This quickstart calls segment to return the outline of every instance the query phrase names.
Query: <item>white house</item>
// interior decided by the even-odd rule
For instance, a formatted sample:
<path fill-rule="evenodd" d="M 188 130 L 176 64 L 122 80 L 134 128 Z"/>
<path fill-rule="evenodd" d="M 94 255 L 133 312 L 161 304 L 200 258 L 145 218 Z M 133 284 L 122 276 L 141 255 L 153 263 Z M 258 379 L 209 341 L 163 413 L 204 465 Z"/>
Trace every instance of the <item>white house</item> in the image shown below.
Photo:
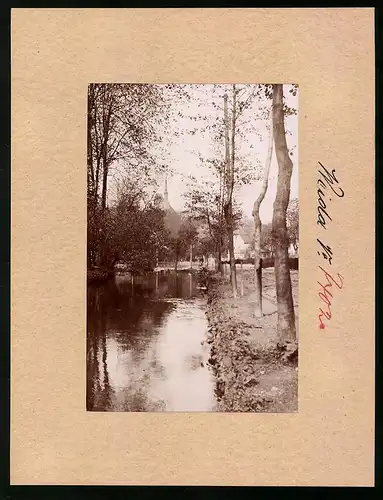
<path fill-rule="evenodd" d="M 246 234 L 245 230 L 241 229 L 234 232 L 234 253 L 235 259 L 244 259 L 251 256 L 251 235 Z M 227 253 L 226 259 L 229 260 L 229 253 Z"/>
<path fill-rule="evenodd" d="M 249 243 L 246 239 L 246 236 L 242 234 L 239 231 L 234 233 L 234 251 L 235 259 L 242 259 L 246 258 L 248 251 L 249 247 Z"/>
<path fill-rule="evenodd" d="M 254 251 L 252 248 L 252 242 L 253 234 L 251 234 L 251 231 L 247 231 L 243 228 L 234 232 L 234 251 L 235 259 L 239 259 L 254 258 Z M 299 244 L 297 250 L 295 250 L 293 245 L 290 243 L 288 250 L 289 257 L 297 258 L 299 255 Z M 265 252 L 261 251 L 261 255 L 263 258 L 270 257 L 272 254 Z M 227 254 L 227 260 L 229 260 L 229 254 Z"/>

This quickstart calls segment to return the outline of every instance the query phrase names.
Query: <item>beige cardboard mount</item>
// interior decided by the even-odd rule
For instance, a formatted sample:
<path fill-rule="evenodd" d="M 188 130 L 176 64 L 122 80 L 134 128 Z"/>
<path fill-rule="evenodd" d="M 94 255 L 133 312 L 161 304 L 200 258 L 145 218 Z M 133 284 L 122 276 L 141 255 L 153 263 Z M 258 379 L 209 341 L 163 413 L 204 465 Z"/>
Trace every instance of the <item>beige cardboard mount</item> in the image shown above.
<path fill-rule="evenodd" d="M 374 55 L 374 9 L 13 9 L 12 14 L 12 259 L 11 484 L 134 485 L 372 485 L 374 473 Z M 299 413 L 295 414 L 215 414 L 105 413 L 85 412 L 86 272 L 86 133 L 87 84 L 91 82 L 299 83 L 300 315 Z M 346 195 L 331 206 L 333 221 L 325 233 L 334 253 L 333 271 L 344 276 L 344 289 L 334 292 L 331 320 L 325 330 L 318 329 L 320 261 L 317 254 L 317 161 L 334 170 Z"/>

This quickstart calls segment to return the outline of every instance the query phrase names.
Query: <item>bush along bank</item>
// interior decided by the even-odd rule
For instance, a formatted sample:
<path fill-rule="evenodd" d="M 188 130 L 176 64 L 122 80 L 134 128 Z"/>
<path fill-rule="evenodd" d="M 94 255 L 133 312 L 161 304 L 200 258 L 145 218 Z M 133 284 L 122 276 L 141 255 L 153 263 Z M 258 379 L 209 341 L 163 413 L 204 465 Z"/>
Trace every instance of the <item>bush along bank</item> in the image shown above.
<path fill-rule="evenodd" d="M 101 282 L 105 281 L 114 276 L 114 270 L 110 270 L 101 268 L 94 268 L 92 269 L 88 269 L 87 274 L 87 282 L 88 284 Z"/>
<path fill-rule="evenodd" d="M 216 378 L 217 411 L 226 412 L 297 412 L 298 356 L 297 346 L 280 346 L 276 340 L 276 329 L 270 336 L 270 320 L 266 317 L 256 320 L 251 320 L 251 301 L 249 295 L 232 300 L 229 283 L 218 275 L 211 275 L 208 280 L 207 301 L 208 336 L 207 340 L 211 348 L 209 363 Z M 239 303 L 241 307 L 237 314 L 233 314 Z M 242 314 L 247 307 L 249 315 Z"/>

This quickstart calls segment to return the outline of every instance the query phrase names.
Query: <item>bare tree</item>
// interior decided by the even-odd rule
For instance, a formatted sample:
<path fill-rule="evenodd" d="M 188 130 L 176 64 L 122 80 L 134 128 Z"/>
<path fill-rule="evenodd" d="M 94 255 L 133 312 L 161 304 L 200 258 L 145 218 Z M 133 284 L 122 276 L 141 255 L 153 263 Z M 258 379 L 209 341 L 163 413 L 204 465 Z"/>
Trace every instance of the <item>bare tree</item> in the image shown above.
<path fill-rule="evenodd" d="M 283 85 L 279 84 L 273 84 L 273 129 L 275 148 L 278 165 L 278 174 L 277 191 L 273 209 L 273 219 L 272 223 L 274 254 L 275 256 L 275 271 L 278 317 L 278 334 L 281 342 L 287 342 L 296 340 L 296 329 L 288 255 L 288 238 L 286 222 L 286 213 L 290 196 L 290 185 L 293 165 L 289 153 L 286 140 L 286 136 L 284 120 L 283 97 Z"/>
<path fill-rule="evenodd" d="M 273 142 L 273 127 L 272 120 L 273 116 L 271 109 L 270 114 L 270 126 L 268 151 L 263 176 L 263 180 L 259 194 L 256 200 L 255 200 L 252 213 L 254 221 L 254 269 L 255 293 L 255 317 L 262 317 L 262 275 L 261 252 L 261 235 L 262 225 L 259 212 L 260 210 L 260 206 L 265 196 L 268 186 L 268 180 L 272 156 Z"/>
<path fill-rule="evenodd" d="M 287 210 L 286 217 L 287 223 L 287 227 L 289 239 L 289 243 L 293 246 L 294 251 L 297 252 L 299 247 L 299 204 L 298 199 L 292 199 L 289 203 Z"/>
<path fill-rule="evenodd" d="M 233 105 L 232 116 L 231 139 L 231 156 L 230 153 L 229 131 L 230 127 L 228 112 L 228 97 L 225 93 L 224 100 L 225 141 L 225 160 L 226 194 L 226 198 L 224 207 L 224 211 L 227 228 L 230 265 L 230 278 L 232 289 L 233 297 L 237 298 L 237 287 L 236 268 L 234 250 L 234 235 L 233 212 L 233 199 L 234 177 L 235 143 L 235 130 L 236 96 L 236 92 L 235 85 L 233 85 Z"/>
<path fill-rule="evenodd" d="M 106 239 L 108 212 L 107 206 L 108 192 L 108 180 L 111 168 L 120 163 L 127 169 L 136 164 L 136 169 L 140 171 L 142 175 L 146 175 L 148 169 L 154 165 L 149 151 L 152 144 L 156 139 L 153 127 L 163 110 L 162 93 L 159 87 L 154 85 L 122 84 L 90 84 L 88 91 L 88 152 L 87 159 L 88 181 L 88 263 L 91 265 L 100 264 L 105 267 L 109 253 Z"/>

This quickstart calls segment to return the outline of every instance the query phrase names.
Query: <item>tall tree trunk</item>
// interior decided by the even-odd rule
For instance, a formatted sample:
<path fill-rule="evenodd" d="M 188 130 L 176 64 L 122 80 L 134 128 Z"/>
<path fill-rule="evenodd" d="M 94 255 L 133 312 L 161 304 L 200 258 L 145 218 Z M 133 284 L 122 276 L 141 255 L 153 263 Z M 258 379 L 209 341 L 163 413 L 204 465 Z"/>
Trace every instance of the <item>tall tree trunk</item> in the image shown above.
<path fill-rule="evenodd" d="M 190 269 L 194 268 L 193 267 L 193 245 L 190 245 Z"/>
<path fill-rule="evenodd" d="M 96 211 L 96 205 L 97 201 L 96 196 L 97 190 L 95 182 L 93 158 L 93 153 L 94 145 L 92 139 L 92 132 L 94 125 L 94 109 L 95 105 L 94 96 L 94 84 L 90 84 L 88 90 L 88 116 L 87 127 L 88 125 L 87 134 L 87 169 L 88 173 L 87 178 L 88 185 L 87 186 L 87 217 L 88 229 L 87 246 L 88 268 L 94 265 L 94 250 L 96 242 L 96 238 L 98 237 L 97 232 L 95 232 L 95 228 L 97 228 Z"/>
<path fill-rule="evenodd" d="M 102 188 L 102 209 L 103 211 L 106 209 L 107 193 L 107 189 L 108 171 L 108 167 L 106 162 L 105 161 L 103 169 Z"/>
<path fill-rule="evenodd" d="M 103 166 L 102 171 L 102 190 L 101 205 L 103 212 L 106 208 L 107 200 L 107 186 L 109 169 L 108 150 L 109 126 L 108 122 L 104 137 L 102 157 L 102 162 Z"/>
<path fill-rule="evenodd" d="M 286 212 L 290 195 L 290 186 L 292 171 L 292 162 L 289 156 L 286 140 L 284 120 L 283 101 L 283 85 L 279 84 L 273 84 L 273 129 L 276 155 L 278 163 L 278 178 L 276 198 L 274 204 L 272 226 L 275 261 L 274 265 L 275 271 L 277 303 L 278 313 L 278 335 L 281 342 L 292 341 L 296 340 L 296 331 L 290 272 L 288 258 L 288 237 L 286 223 Z"/>
<path fill-rule="evenodd" d="M 106 207 L 107 193 L 107 185 L 109 169 L 110 159 L 110 150 L 109 142 L 110 134 L 111 120 L 113 105 L 113 96 L 109 94 L 109 95 L 105 94 L 107 89 L 104 86 L 104 97 L 103 120 L 103 130 L 102 153 L 103 172 L 102 187 L 102 208 L 104 211 Z M 107 110 L 105 112 L 105 105 L 107 106 Z"/>
<path fill-rule="evenodd" d="M 235 256 L 234 239 L 234 235 L 232 215 L 232 202 L 229 202 L 228 209 L 228 219 L 229 233 L 228 237 L 229 239 L 228 244 L 229 248 L 230 266 L 230 280 L 232 288 L 233 296 L 235 299 L 237 296 L 237 282 L 236 269 Z"/>
<path fill-rule="evenodd" d="M 237 278 L 235 258 L 234 237 L 233 201 L 232 203 L 233 195 L 234 183 L 235 161 L 235 141 L 236 119 L 236 87 L 234 83 L 233 88 L 233 99 L 232 120 L 231 143 L 230 181 L 231 182 L 230 191 L 230 202 L 229 206 L 230 220 L 230 258 L 231 280 L 232 287 L 234 299 L 237 297 Z"/>
<path fill-rule="evenodd" d="M 222 262 L 222 250 L 221 239 L 218 244 L 217 261 L 217 270 L 222 276 L 224 272 Z"/>
<path fill-rule="evenodd" d="M 178 267 L 178 260 L 179 258 L 178 249 L 175 254 L 175 262 L 174 269 L 175 273 L 177 273 Z"/>
<path fill-rule="evenodd" d="M 237 296 L 237 288 L 236 271 L 234 249 L 234 233 L 232 211 L 232 206 L 233 176 L 233 164 L 234 156 L 233 151 L 231 159 L 230 156 L 229 129 L 228 109 L 227 102 L 227 94 L 224 98 L 225 133 L 225 154 L 226 172 L 227 194 L 227 199 L 225 204 L 224 211 L 228 234 L 229 259 L 230 261 L 230 278 L 233 296 L 235 299 Z M 232 132 L 232 148 L 234 145 L 233 131 Z M 235 124 L 233 116 L 233 125 Z"/>
<path fill-rule="evenodd" d="M 254 270 L 255 292 L 255 310 L 254 312 L 256 317 L 262 317 L 262 275 L 261 252 L 261 235 L 262 225 L 259 213 L 260 206 L 265 196 L 268 186 L 268 180 L 272 156 L 273 140 L 273 121 L 272 110 L 270 113 L 270 127 L 268 152 L 266 160 L 262 186 L 258 198 L 255 200 L 252 213 L 254 221 L 254 247 L 255 253 Z"/>
<path fill-rule="evenodd" d="M 110 131 L 110 125 L 112 110 L 112 96 L 106 96 L 106 90 L 104 87 L 104 107 L 107 99 L 107 110 L 105 115 L 105 109 L 103 109 L 103 131 L 102 154 L 102 185 L 101 208 L 101 215 L 102 219 L 101 228 L 101 266 L 107 266 L 107 246 L 105 233 L 106 231 L 106 217 L 107 195 L 107 188 L 109 168 L 109 155 L 108 146 Z"/>
<path fill-rule="evenodd" d="M 94 101 L 94 84 L 90 84 L 88 91 L 88 119 L 87 142 L 87 154 L 88 176 L 88 191 L 90 195 L 92 204 L 93 200 L 95 189 L 95 181 L 93 161 L 93 148 L 92 135 L 93 123 Z"/>
<path fill-rule="evenodd" d="M 224 217 L 223 215 L 224 203 L 224 194 L 225 188 L 224 184 L 225 182 L 224 173 L 226 169 L 222 171 L 222 167 L 220 170 L 220 183 L 219 206 L 219 215 L 220 231 L 218 237 L 218 272 L 224 277 L 224 266 L 222 263 L 223 235 Z"/>

